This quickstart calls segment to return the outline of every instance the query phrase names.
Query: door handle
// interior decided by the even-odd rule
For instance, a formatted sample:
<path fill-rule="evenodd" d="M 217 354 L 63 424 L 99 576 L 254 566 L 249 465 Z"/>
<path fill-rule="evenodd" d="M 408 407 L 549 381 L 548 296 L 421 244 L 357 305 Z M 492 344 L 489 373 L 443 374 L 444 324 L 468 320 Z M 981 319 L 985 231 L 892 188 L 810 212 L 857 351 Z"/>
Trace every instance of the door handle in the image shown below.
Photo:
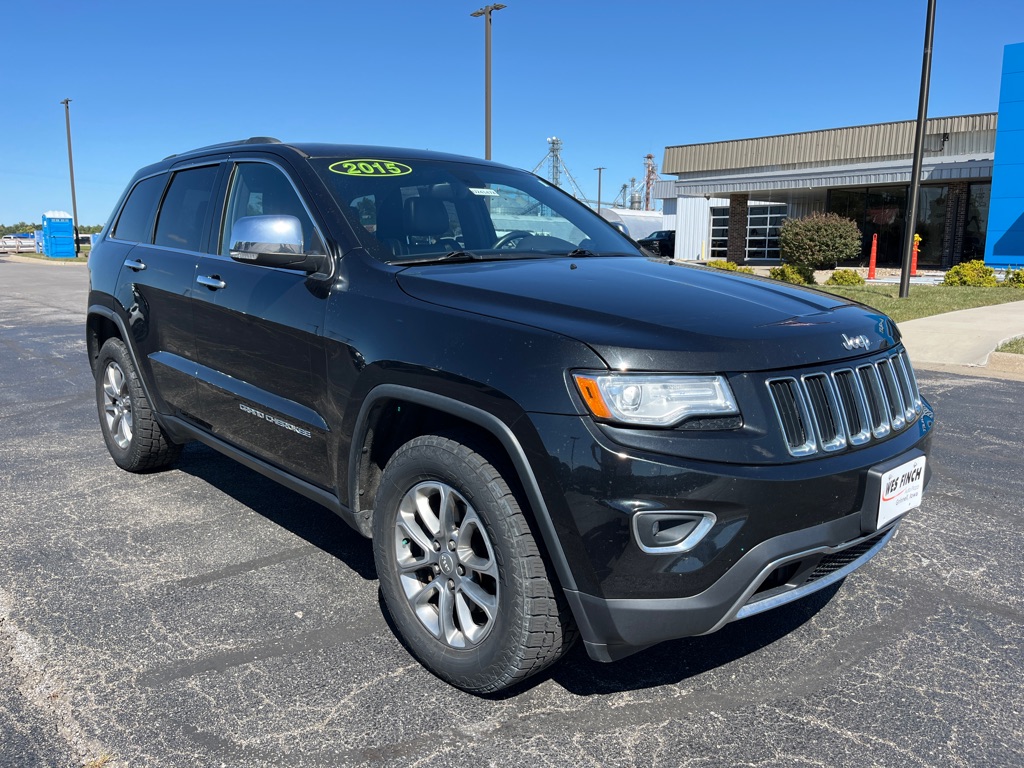
<path fill-rule="evenodd" d="M 226 287 L 226 283 L 216 275 L 212 276 L 199 276 L 196 278 L 196 282 L 209 288 L 212 290 L 219 290 Z"/>
<path fill-rule="evenodd" d="M 133 259 L 126 259 L 124 262 L 124 266 L 136 272 L 142 271 L 146 269 L 146 264 L 139 260 Z"/>

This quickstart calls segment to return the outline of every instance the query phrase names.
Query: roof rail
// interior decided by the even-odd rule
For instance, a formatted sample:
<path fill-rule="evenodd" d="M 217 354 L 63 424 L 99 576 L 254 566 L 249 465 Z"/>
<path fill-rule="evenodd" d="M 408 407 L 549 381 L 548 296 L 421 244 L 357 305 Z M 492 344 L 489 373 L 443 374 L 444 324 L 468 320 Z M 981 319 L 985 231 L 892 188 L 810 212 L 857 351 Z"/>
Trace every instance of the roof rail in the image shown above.
<path fill-rule="evenodd" d="M 255 144 L 277 144 L 282 143 L 280 140 L 272 137 L 261 137 L 257 136 L 241 140 L 225 142 L 200 147 L 181 153 L 175 153 L 163 158 L 166 160 L 182 155 L 189 154 L 196 152 L 233 146 Z"/>

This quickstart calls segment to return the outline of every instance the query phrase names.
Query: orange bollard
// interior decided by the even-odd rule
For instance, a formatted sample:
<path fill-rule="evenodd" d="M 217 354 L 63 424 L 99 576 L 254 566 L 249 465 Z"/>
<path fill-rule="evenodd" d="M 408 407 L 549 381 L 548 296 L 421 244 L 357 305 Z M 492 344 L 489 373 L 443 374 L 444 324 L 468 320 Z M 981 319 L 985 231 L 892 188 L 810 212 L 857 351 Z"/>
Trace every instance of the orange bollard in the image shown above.
<path fill-rule="evenodd" d="M 922 240 L 921 236 L 915 233 L 913 241 L 911 265 L 910 276 L 917 276 L 917 267 L 919 244 Z"/>
<path fill-rule="evenodd" d="M 876 275 L 877 245 L 878 237 L 876 232 L 873 236 L 870 254 L 868 277 L 869 281 L 875 279 Z"/>

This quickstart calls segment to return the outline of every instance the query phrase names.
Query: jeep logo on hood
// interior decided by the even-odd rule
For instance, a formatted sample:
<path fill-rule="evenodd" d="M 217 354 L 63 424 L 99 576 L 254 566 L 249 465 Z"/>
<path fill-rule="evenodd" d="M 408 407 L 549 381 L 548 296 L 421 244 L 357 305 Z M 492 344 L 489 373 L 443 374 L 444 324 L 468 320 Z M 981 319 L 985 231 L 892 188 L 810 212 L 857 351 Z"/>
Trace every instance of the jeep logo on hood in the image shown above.
<path fill-rule="evenodd" d="M 863 334 L 852 337 L 843 334 L 843 347 L 848 350 L 862 349 L 869 350 L 871 345 L 869 338 Z"/>

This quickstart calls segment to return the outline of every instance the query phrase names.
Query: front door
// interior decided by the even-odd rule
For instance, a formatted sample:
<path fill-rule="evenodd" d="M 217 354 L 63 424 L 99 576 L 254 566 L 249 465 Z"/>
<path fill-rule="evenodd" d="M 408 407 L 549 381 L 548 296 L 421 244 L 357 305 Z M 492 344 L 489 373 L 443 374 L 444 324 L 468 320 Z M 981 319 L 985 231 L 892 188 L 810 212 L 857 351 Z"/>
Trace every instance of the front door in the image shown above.
<path fill-rule="evenodd" d="M 322 487 L 331 488 L 335 482 L 328 458 L 328 426 L 323 416 L 326 387 L 322 384 L 325 367 L 322 332 L 329 292 L 300 272 L 236 262 L 229 257 L 231 226 L 241 216 L 284 214 L 297 216 L 303 224 L 305 250 L 323 252 L 322 241 L 299 194 L 283 170 L 267 162 L 236 162 L 230 177 L 225 211 L 215 252 L 200 259 L 194 289 L 194 309 L 198 363 L 196 415 L 209 426 L 214 435 L 270 463 Z"/>

